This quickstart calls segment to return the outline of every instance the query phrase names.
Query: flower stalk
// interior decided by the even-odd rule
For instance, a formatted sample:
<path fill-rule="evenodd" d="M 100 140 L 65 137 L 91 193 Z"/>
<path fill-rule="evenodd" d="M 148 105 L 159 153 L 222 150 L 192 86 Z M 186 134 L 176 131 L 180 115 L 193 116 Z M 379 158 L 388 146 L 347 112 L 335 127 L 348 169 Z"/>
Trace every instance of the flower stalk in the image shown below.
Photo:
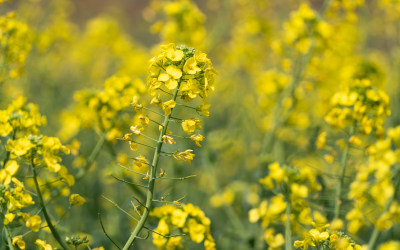
<path fill-rule="evenodd" d="M 37 174 L 35 165 L 33 161 L 33 153 L 32 151 L 31 162 L 32 172 L 36 190 L 39 201 L 39 204 L 43 212 L 44 217 L 51 232 L 56 241 L 63 247 L 61 248 L 68 250 L 70 249 L 68 245 L 63 241 L 60 235 L 54 226 L 51 221 L 51 219 L 47 211 L 38 182 L 37 178 Z"/>
<path fill-rule="evenodd" d="M 160 132 L 156 147 L 154 153 L 152 163 L 150 166 L 150 171 L 149 175 L 150 175 L 148 183 L 148 187 L 146 197 L 145 209 L 139 221 L 123 248 L 123 250 L 127 250 L 133 243 L 143 228 L 148 217 L 150 211 L 152 207 L 152 203 L 154 194 L 154 184 L 155 184 L 157 168 L 160 156 L 163 143 L 163 136 L 166 135 L 168 124 L 174 108 L 171 108 L 171 112 L 169 115 L 165 116 L 163 121 L 162 128 L 161 132 Z M 175 101 L 177 97 L 181 81 L 179 79 L 178 85 L 175 89 L 173 95 L 172 100 Z"/>
<path fill-rule="evenodd" d="M 340 168 L 338 185 L 336 190 L 334 208 L 334 219 L 339 219 L 340 217 L 340 212 L 342 196 L 342 191 L 344 183 L 345 172 L 349 155 L 350 144 L 348 139 L 347 138 L 344 150 L 342 155 Z M 354 134 L 355 129 L 355 125 L 354 125 L 350 128 L 349 139 Z"/>

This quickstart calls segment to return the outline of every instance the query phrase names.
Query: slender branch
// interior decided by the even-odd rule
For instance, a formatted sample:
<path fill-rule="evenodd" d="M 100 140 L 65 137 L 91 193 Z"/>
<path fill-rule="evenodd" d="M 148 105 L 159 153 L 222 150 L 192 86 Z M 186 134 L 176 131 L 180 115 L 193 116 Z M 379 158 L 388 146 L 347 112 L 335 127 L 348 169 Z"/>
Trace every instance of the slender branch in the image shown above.
<path fill-rule="evenodd" d="M 173 107 L 170 114 L 164 117 L 162 128 L 155 150 L 153 159 L 150 170 L 149 187 L 147 191 L 147 195 L 145 207 L 148 209 L 145 209 L 140 220 L 131 234 L 124 247 L 123 246 L 123 250 L 128 250 L 137 237 L 144 226 L 149 214 L 150 208 L 151 210 L 154 191 L 155 177 L 157 172 L 157 168 L 163 143 L 162 137 L 166 134 L 169 121 L 173 111 Z M 179 79 L 178 85 L 174 92 L 172 99 L 174 101 L 176 100 L 181 82 Z"/>
<path fill-rule="evenodd" d="M 288 250 L 292 249 L 293 247 L 292 248 L 291 230 L 291 224 L 290 220 L 291 210 L 291 203 L 289 199 L 289 197 L 286 204 L 286 214 L 285 231 L 285 249 Z"/>
<path fill-rule="evenodd" d="M 43 213 L 44 216 L 49 228 L 55 239 L 64 249 L 68 250 L 70 249 L 68 245 L 63 241 L 60 235 L 52 223 L 50 217 L 48 213 L 41 193 L 39 184 L 38 183 L 36 170 L 35 165 L 33 161 L 33 153 L 32 151 L 31 162 L 32 170 L 34 183 L 35 183 L 36 190 L 38 197 L 40 206 L 41 206 Z"/>
<path fill-rule="evenodd" d="M 142 133 L 139 134 L 143 136 L 144 136 L 144 137 L 156 142 L 157 142 L 157 140 L 149 136 Z"/>
<path fill-rule="evenodd" d="M 6 236 L 9 249 L 11 250 L 15 250 L 14 245 L 13 247 L 11 235 L 7 227 L 8 226 L 4 226 Z"/>
<path fill-rule="evenodd" d="M 12 243 L 11 233 L 9 231 L 6 225 L 4 225 L 5 233 L 7 240 L 8 246 L 10 250 L 15 250 L 15 249 Z M 0 206 L 1 212 L 4 216 L 5 214 L 3 210 L 3 206 L 2 205 Z"/>
<path fill-rule="evenodd" d="M 135 211 L 138 215 L 140 218 L 142 216 L 138 210 L 136 205 L 131 201 L 131 203 Z"/>
<path fill-rule="evenodd" d="M 156 147 L 151 146 L 143 143 L 135 142 L 137 141 L 132 141 L 132 142 L 140 145 L 145 146 L 149 148 L 155 149 Z"/>
<path fill-rule="evenodd" d="M 190 176 L 182 177 L 170 177 L 172 178 L 166 177 L 158 177 L 155 179 L 162 179 L 177 180 L 183 180 L 195 177 L 198 175 L 188 175 Z"/>
<path fill-rule="evenodd" d="M 134 185 L 140 187 L 145 188 L 147 189 L 148 187 L 144 185 L 140 184 L 127 181 L 123 179 L 117 177 L 113 175 L 111 176 L 119 181 L 126 183 L 130 185 Z"/>
<path fill-rule="evenodd" d="M 3 162 L 3 166 L 2 167 L 4 168 L 10 157 L 10 151 L 9 152 L 8 150 L 5 158 Z M 15 140 L 17 131 L 15 130 L 13 130 L 12 140 Z"/>
<path fill-rule="evenodd" d="M 126 170 L 134 173 L 140 175 L 147 177 L 149 175 L 142 173 L 138 172 L 130 169 L 120 164 L 118 164 L 118 166 L 125 169 Z"/>
<path fill-rule="evenodd" d="M 150 118 L 149 119 L 149 120 L 156 124 L 160 126 L 162 126 L 162 124 Z"/>
<path fill-rule="evenodd" d="M 161 116 L 164 117 L 165 117 L 165 115 L 161 113 L 158 112 L 146 107 L 141 107 L 144 109 L 156 114 Z"/>
<path fill-rule="evenodd" d="M 340 211 L 342 195 L 342 190 L 344 183 L 345 172 L 347 164 L 349 153 L 350 144 L 349 143 L 349 138 L 354 134 L 356 125 L 354 124 L 350 129 L 349 137 L 347 138 L 344 150 L 342 155 L 340 168 L 338 185 L 336 191 L 334 209 L 334 219 L 339 219 L 340 215 Z"/>
<path fill-rule="evenodd" d="M 76 179 L 78 180 L 82 179 L 89 170 L 92 165 L 98 156 L 102 148 L 106 141 L 106 132 L 104 132 L 101 136 L 99 140 L 95 146 L 88 159 L 85 166 L 84 165 L 83 171 L 78 173 Z"/>
<path fill-rule="evenodd" d="M 157 89 L 163 92 L 172 96 L 173 94 L 160 88 Z"/>
<path fill-rule="evenodd" d="M 138 219 L 134 217 L 122 208 L 116 203 L 110 199 L 102 195 L 102 197 L 111 203 L 117 208 L 127 215 L 130 218 L 137 222 L 139 222 L 139 220 Z M 183 236 L 186 234 L 169 235 L 164 235 L 153 230 L 145 226 L 143 226 L 143 228 L 149 231 L 157 234 L 166 238 L 179 236 Z M 142 237 L 136 236 L 134 237 L 136 238 L 140 238 Z M 141 216 L 140 218 L 142 218 Z"/>
<path fill-rule="evenodd" d="M 102 222 L 101 215 L 102 214 L 98 213 L 98 218 L 102 229 L 104 234 L 105 234 L 105 235 L 112 243 L 113 244 L 119 249 L 121 249 L 112 239 L 108 234 L 106 231 Z"/>
<path fill-rule="evenodd" d="M 132 219 L 136 221 L 136 222 L 140 221 L 138 219 L 134 217 L 121 207 L 115 202 L 103 195 L 101 196 L 108 201 L 121 211 L 131 218 Z"/>
<path fill-rule="evenodd" d="M 196 107 L 189 106 L 185 104 L 180 103 L 176 103 L 176 105 L 185 107 L 196 110 Z"/>

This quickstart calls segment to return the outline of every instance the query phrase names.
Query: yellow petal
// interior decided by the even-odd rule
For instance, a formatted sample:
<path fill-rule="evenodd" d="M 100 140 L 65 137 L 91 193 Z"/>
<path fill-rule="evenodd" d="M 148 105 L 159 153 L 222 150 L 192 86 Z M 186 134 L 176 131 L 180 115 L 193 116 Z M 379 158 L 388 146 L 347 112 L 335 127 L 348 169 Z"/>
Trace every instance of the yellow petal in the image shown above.
<path fill-rule="evenodd" d="M 87 200 L 83 198 L 83 197 L 78 194 L 71 194 L 69 198 L 69 202 L 71 206 L 78 206 L 83 205 L 86 201 Z"/>
<path fill-rule="evenodd" d="M 166 81 L 165 85 L 168 89 L 172 90 L 176 88 L 178 86 L 178 82 L 177 81 L 173 79 L 168 79 L 170 80 Z"/>
<path fill-rule="evenodd" d="M 164 82 L 170 79 L 170 76 L 169 75 L 165 73 L 161 73 L 158 78 L 158 81 L 164 81 Z"/>

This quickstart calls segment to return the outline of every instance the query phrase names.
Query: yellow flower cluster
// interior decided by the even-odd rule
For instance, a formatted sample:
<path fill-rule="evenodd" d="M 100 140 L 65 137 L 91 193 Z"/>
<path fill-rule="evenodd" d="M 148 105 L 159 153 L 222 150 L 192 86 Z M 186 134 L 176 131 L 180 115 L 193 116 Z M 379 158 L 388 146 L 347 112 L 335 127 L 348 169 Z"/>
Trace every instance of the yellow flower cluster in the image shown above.
<path fill-rule="evenodd" d="M 207 58 L 206 54 L 184 46 L 176 46 L 172 44 L 161 47 L 161 54 L 151 59 L 148 82 L 150 95 L 154 97 L 149 103 L 161 108 L 164 112 L 164 117 L 168 118 L 167 123 L 172 119 L 177 119 L 171 117 L 173 109 L 178 107 L 187 108 L 190 110 L 196 110 L 198 114 L 205 117 L 209 116 L 208 110 L 210 106 L 205 100 L 208 96 L 209 92 L 214 90 L 215 72 L 212 66 L 211 61 Z M 156 112 L 138 102 L 138 97 L 134 97 L 132 104 L 139 115 L 137 121 L 131 128 L 133 134 L 147 136 L 143 134 L 145 128 L 149 126 L 150 121 L 160 125 L 160 132 L 162 132 L 164 125 L 149 117 Z M 195 130 L 200 130 L 202 121 L 198 117 L 186 120 L 175 120 L 180 122 L 183 130 L 189 135 L 191 140 L 196 143 L 197 146 L 201 146 L 200 142 L 204 140 L 204 136 L 197 134 L 193 134 Z M 177 160 L 191 162 L 194 156 L 191 149 L 180 152 L 173 153 L 173 157 Z M 167 127 L 162 137 L 162 141 L 167 144 L 176 144 L 174 136 L 166 135 L 172 133 Z M 133 151 L 137 150 L 138 143 L 131 138 L 132 133 L 124 134 L 124 140 L 128 142 Z M 201 99 L 201 104 L 197 107 L 190 107 L 184 103 L 195 102 L 197 99 Z M 179 97 L 185 102 L 179 103 L 177 99 Z M 173 93 L 168 92 L 173 90 Z"/>
<path fill-rule="evenodd" d="M 59 134 L 60 138 L 64 140 L 68 140 L 79 132 L 81 128 L 85 128 L 93 130 L 100 133 L 107 133 L 107 140 L 114 141 L 117 137 L 121 137 L 123 128 L 127 127 L 130 121 L 126 114 L 123 116 L 125 109 L 131 105 L 132 97 L 144 91 L 144 83 L 139 79 L 132 79 L 128 77 L 124 77 L 112 76 L 105 81 L 103 90 L 91 90 L 87 89 L 76 93 L 75 98 L 78 103 L 75 106 L 72 112 L 62 114 L 61 118 L 63 122 L 63 126 Z"/>
<path fill-rule="evenodd" d="M 284 28 L 283 41 L 276 40 L 272 44 L 274 50 L 278 55 L 284 53 L 283 47 L 283 43 L 296 49 L 296 51 L 302 54 L 307 54 L 310 50 L 312 44 L 319 45 L 323 45 L 329 39 L 333 32 L 332 27 L 326 22 L 321 19 L 316 12 L 312 9 L 306 4 L 302 4 L 297 11 L 291 13 L 290 20 L 284 24 Z"/>
<path fill-rule="evenodd" d="M 317 178 L 317 173 L 308 167 L 303 167 L 298 169 L 287 166 L 281 166 L 276 162 L 269 165 L 269 174 L 265 177 L 259 180 L 261 184 L 263 184 L 265 188 L 271 190 L 275 189 L 279 191 L 285 190 L 290 193 L 291 201 L 299 198 L 306 198 L 309 194 L 321 189 L 321 185 L 316 182 Z"/>
<path fill-rule="evenodd" d="M 316 227 L 318 226 L 313 222 L 314 228 L 305 233 L 304 240 L 298 240 L 294 242 L 294 247 L 298 249 L 305 249 L 303 250 L 309 249 L 310 246 L 320 248 L 318 247 L 323 247 L 324 249 L 339 250 L 344 250 L 342 249 L 351 250 L 360 250 L 363 248 L 354 242 L 350 237 L 342 232 L 332 232 L 327 229 L 330 225 L 329 224 Z"/>
<path fill-rule="evenodd" d="M 12 133 L 16 135 L 17 132 L 20 137 L 31 135 L 38 135 L 39 131 L 37 127 L 46 125 L 46 118 L 40 115 L 39 111 L 37 106 L 31 103 L 26 104 L 26 98 L 19 96 L 4 110 L 0 110 L 0 136 L 5 137 L 13 137 Z"/>
<path fill-rule="evenodd" d="M 348 21 L 353 22 L 357 20 L 357 16 L 355 12 L 358 8 L 363 6 L 365 1 L 366 0 L 333 0 L 328 7 L 327 12 L 328 17 L 332 18 L 337 16 L 337 14 L 344 10 L 347 16 L 346 17 Z"/>
<path fill-rule="evenodd" d="M 26 244 L 24 240 L 22 235 L 18 235 L 18 236 L 13 237 L 12 242 L 13 245 L 18 246 L 18 248 L 23 250 L 26 249 Z M 35 243 L 37 246 L 39 250 L 53 250 L 53 247 L 45 241 L 38 239 L 36 239 Z"/>
<path fill-rule="evenodd" d="M 0 174 L 0 205 L 4 204 L 8 211 L 4 215 L 4 225 L 11 223 L 17 215 L 21 220 L 30 230 L 37 232 L 40 228 L 41 222 L 41 218 L 38 214 L 33 216 L 28 213 L 18 212 L 34 203 L 30 194 L 25 191 L 25 184 L 15 177 L 19 170 L 26 171 L 20 167 L 27 163 L 33 167 L 41 166 L 46 168 L 51 172 L 57 173 L 57 178 L 59 181 L 54 182 L 54 177 L 50 177 L 52 184 L 49 186 L 56 187 L 65 186 L 65 182 L 68 186 L 63 188 L 65 193 L 69 193 L 69 187 L 75 184 L 75 178 L 69 173 L 66 167 L 61 165 L 61 159 L 60 154 L 69 154 L 69 150 L 66 146 L 62 145 L 58 138 L 45 136 L 40 133 L 38 127 L 45 125 L 46 121 L 45 117 L 41 116 L 36 105 L 31 103 L 27 103 L 25 98 L 21 96 L 16 99 L 4 110 L 0 110 L 0 123 L 1 131 L 0 136 L 7 139 L 6 143 L 2 144 L 5 150 L 6 154 Z M 15 238 L 18 246 L 22 248 L 22 238 Z M 46 178 L 46 172 L 42 172 L 41 177 Z M 44 191 L 50 194 L 49 190 Z M 30 185 L 31 181 L 26 183 Z"/>
<path fill-rule="evenodd" d="M 10 12 L 3 16 L 0 17 L 0 48 L 2 52 L 0 56 L 0 60 L 5 64 L 1 65 L 0 76 L 0 82 L 2 82 L 7 78 L 16 78 L 20 76 L 23 72 L 23 67 L 25 63 L 26 57 L 29 52 L 31 48 L 32 35 L 30 30 L 26 24 L 22 22 L 17 20 L 16 13 L 14 12 Z"/>
<path fill-rule="evenodd" d="M 14 184 L 14 187 L 6 186 L 4 184 L 0 186 L 0 203 L 1 205 L 5 204 L 8 210 L 7 214 L 5 214 L 5 219 L 3 223 L 6 225 L 13 221 L 16 215 L 14 212 L 23 209 L 35 203 L 29 193 L 25 192 L 25 188 L 24 184 L 14 177 L 11 179 Z"/>
<path fill-rule="evenodd" d="M 170 250 L 178 248 L 182 248 L 182 236 L 172 236 L 175 232 L 188 234 L 189 238 L 196 243 L 203 242 L 205 250 L 210 250 L 215 249 L 215 243 L 210 231 L 210 219 L 206 217 L 204 213 L 200 208 L 189 203 L 180 207 L 176 207 L 171 205 L 165 205 L 161 207 L 154 208 L 149 215 L 159 219 L 158 225 L 153 234 L 153 244 L 157 246 L 160 249 L 168 249 Z"/>
<path fill-rule="evenodd" d="M 400 207 L 397 202 L 393 200 L 396 190 L 397 175 L 399 172 L 396 163 L 398 163 L 398 149 L 392 149 L 392 143 L 399 137 L 398 127 L 390 130 L 389 138 L 383 140 L 379 140 L 373 145 L 368 148 L 367 152 L 369 156 L 368 162 L 359 166 L 355 180 L 351 183 L 348 195 L 349 199 L 353 200 L 354 208 L 347 213 L 346 218 L 349 221 L 348 226 L 348 231 L 352 233 L 357 233 L 363 225 L 370 221 L 375 224 L 376 228 L 381 231 L 391 228 L 394 222 L 400 222 Z M 373 213 L 369 213 L 372 209 Z M 367 212 L 368 216 L 364 216 Z"/>
<path fill-rule="evenodd" d="M 278 233 L 273 237 L 275 230 L 271 227 L 274 225 L 284 224 L 287 219 L 287 210 L 290 214 L 291 228 L 298 232 L 302 231 L 302 225 L 311 225 L 312 221 L 312 217 L 322 223 L 327 220 L 317 211 L 312 212 L 306 199 L 313 193 L 321 189 L 321 185 L 316 182 L 317 178 L 317 173 L 308 167 L 303 167 L 299 169 L 286 166 L 281 166 L 276 162 L 269 165 L 269 174 L 265 177 L 259 180 L 262 185 L 268 190 L 272 191 L 276 195 L 269 199 L 261 202 L 258 208 L 254 208 L 249 211 L 249 218 L 250 222 L 254 223 L 260 220 L 262 221 L 262 225 L 266 230 L 264 236 L 267 243 L 271 246 L 279 247 L 275 241 L 281 242 L 280 246 L 284 244 L 283 236 Z"/>
<path fill-rule="evenodd" d="M 205 17 L 195 4 L 194 2 L 187 0 L 173 0 L 175 1 L 162 2 L 154 1 L 150 7 L 153 9 L 157 9 L 163 15 L 162 20 L 155 23 L 152 27 L 152 31 L 155 33 L 159 33 L 163 42 L 177 42 L 189 45 L 190 46 L 202 48 L 205 40 L 206 32 L 204 27 Z M 148 9 L 148 11 L 144 13 L 146 18 L 149 14 L 154 15 L 152 10 Z"/>
<path fill-rule="evenodd" d="M 354 127 L 355 129 L 354 133 L 359 132 L 365 135 L 369 135 L 373 130 L 379 138 L 384 135 L 384 120 L 390 115 L 389 98 L 384 91 L 375 89 L 371 84 L 369 80 L 360 80 L 356 79 L 343 90 L 337 93 L 332 97 L 331 102 L 332 108 L 325 118 L 325 121 L 334 128 L 338 128 L 343 129 L 347 127 Z"/>
<path fill-rule="evenodd" d="M 214 91 L 214 84 L 216 71 L 213 68 L 210 59 L 208 59 L 206 54 L 184 46 L 175 46 L 174 44 L 170 44 L 162 47 L 162 53 L 151 60 L 151 65 L 149 71 L 149 78 L 148 83 L 150 86 L 150 92 L 153 96 L 156 95 L 155 90 L 165 87 L 168 90 L 173 90 L 177 87 L 179 81 L 179 90 L 181 93 L 181 99 L 188 102 L 194 99 L 198 96 L 202 98 L 207 98 L 210 91 Z M 174 107 L 172 103 L 167 103 L 166 107 Z"/>
<path fill-rule="evenodd" d="M 11 159 L 24 158 L 29 162 L 32 160 L 35 165 L 42 165 L 48 168 L 52 172 L 56 172 L 67 181 L 70 186 L 74 183 L 73 176 L 69 175 L 65 167 L 60 165 L 61 158 L 58 156 L 60 153 L 69 154 L 69 149 L 61 144 L 58 138 L 45 136 L 41 135 L 37 127 L 45 125 L 46 121 L 45 117 L 41 116 L 36 105 L 30 103 L 26 103 L 26 99 L 21 96 L 15 100 L 4 110 L 0 110 L 0 135 L 3 137 L 8 137 L 5 148 L 8 153 L 8 157 L 5 161 L 6 165 L 1 174 L 3 180 L 8 184 L 11 176 L 15 174 L 18 169 L 18 164 L 16 160 L 7 161 Z"/>

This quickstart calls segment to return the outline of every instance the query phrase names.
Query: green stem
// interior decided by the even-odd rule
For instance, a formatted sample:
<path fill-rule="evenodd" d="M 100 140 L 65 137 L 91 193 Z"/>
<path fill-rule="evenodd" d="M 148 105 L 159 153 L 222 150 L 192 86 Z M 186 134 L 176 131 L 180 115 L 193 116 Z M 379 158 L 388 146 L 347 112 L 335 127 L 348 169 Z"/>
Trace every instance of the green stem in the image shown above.
<path fill-rule="evenodd" d="M 294 93 L 297 86 L 301 80 L 304 71 L 309 62 L 311 51 L 308 54 L 299 58 L 294 71 L 294 75 L 293 79 L 290 84 L 283 92 L 278 99 L 277 104 L 274 108 L 273 114 L 275 119 L 273 121 L 272 128 L 271 132 L 266 134 L 263 141 L 261 152 L 261 160 L 263 161 L 266 155 L 272 152 L 274 144 L 277 129 L 283 126 L 286 122 L 289 116 L 291 111 L 294 107 L 294 103 L 289 109 L 285 111 L 283 105 L 283 100 L 288 97 L 294 100 L 295 96 Z"/>
<path fill-rule="evenodd" d="M 145 209 L 140 220 L 131 234 L 129 238 L 123 248 L 123 250 L 128 250 L 138 236 L 141 230 L 142 230 L 147 219 L 152 206 L 152 203 L 154 191 L 154 186 L 156 178 L 156 173 L 160 155 L 161 155 L 161 150 L 163 143 L 163 137 L 166 133 L 169 121 L 172 114 L 173 107 L 170 114 L 164 117 L 163 125 L 162 126 L 162 130 L 159 136 L 155 150 L 152 163 L 150 167 L 150 174 L 148 187 L 145 206 Z M 181 83 L 179 79 L 178 85 L 173 94 L 172 100 L 175 101 L 178 95 L 179 88 Z"/>
<path fill-rule="evenodd" d="M 390 208 L 392 204 L 395 199 L 400 188 L 400 171 L 397 171 L 397 175 L 396 173 L 398 179 L 396 184 L 394 188 L 395 191 L 393 195 L 388 201 L 385 206 L 383 211 L 382 214 L 386 213 Z M 368 243 L 368 249 L 370 250 L 375 249 L 375 245 L 380 234 L 380 231 L 375 226 L 372 234 Z"/>
<path fill-rule="evenodd" d="M 76 179 L 79 180 L 83 178 L 89 170 L 92 165 L 98 156 L 101 151 L 102 148 L 106 141 L 106 136 L 107 132 L 104 132 L 101 136 L 99 140 L 95 146 L 88 159 L 85 166 L 84 165 L 83 171 L 78 173 Z"/>
<path fill-rule="evenodd" d="M 3 162 L 3 166 L 2 167 L 4 168 L 10 157 L 10 151 L 7 151 L 6 157 L 5 158 Z M 12 131 L 13 135 L 12 136 L 12 140 L 15 140 L 17 131 L 16 129 Z"/>
<path fill-rule="evenodd" d="M 340 209 L 342 201 L 341 202 L 342 196 L 342 190 L 344 183 L 344 179 L 349 153 L 349 147 L 350 149 L 349 138 L 354 134 L 355 126 L 354 124 L 350 129 L 349 137 L 347 138 L 344 150 L 342 155 L 340 168 L 338 185 L 336 191 L 334 207 L 334 219 L 339 219 L 340 215 Z"/>
<path fill-rule="evenodd" d="M 11 250 L 15 250 L 15 249 L 12 243 L 11 235 L 7 227 L 8 226 L 4 226 L 7 239 L 9 249 Z"/>
<path fill-rule="evenodd" d="M 11 235 L 6 225 L 4 225 L 5 232 L 6 236 L 9 249 L 14 250 L 15 250 L 14 245 L 13 247 Z M 4 216 L 6 213 L 4 211 L 3 206 L 0 206 L 1 212 Z M 4 222 L 4 219 L 3 220 Z"/>
<path fill-rule="evenodd" d="M 289 250 L 293 248 L 292 246 L 291 229 L 290 217 L 291 213 L 291 204 L 289 199 L 288 198 L 286 205 L 286 214 L 285 231 L 285 249 L 288 250 Z"/>
<path fill-rule="evenodd" d="M 43 213 L 44 216 L 48 226 L 53 236 L 56 240 L 62 247 L 63 248 L 68 250 L 70 249 L 68 245 L 63 241 L 60 235 L 52 223 L 49 215 L 46 208 L 40 189 L 37 178 L 37 175 L 35 165 L 33 161 L 33 153 L 32 151 L 31 164 L 32 168 L 33 178 L 35 184 L 37 195 L 38 195 L 39 203 L 42 209 Z"/>

